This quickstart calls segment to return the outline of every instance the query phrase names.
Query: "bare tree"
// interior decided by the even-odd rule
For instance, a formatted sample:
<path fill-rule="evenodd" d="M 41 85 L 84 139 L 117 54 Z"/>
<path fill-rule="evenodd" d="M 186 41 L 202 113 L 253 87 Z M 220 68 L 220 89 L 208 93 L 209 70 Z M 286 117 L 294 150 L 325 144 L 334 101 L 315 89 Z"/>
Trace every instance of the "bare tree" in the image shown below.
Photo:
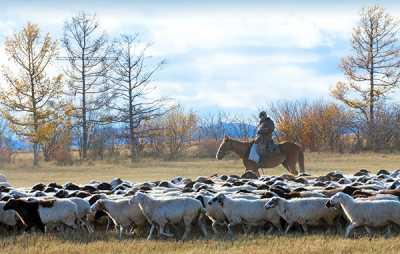
<path fill-rule="evenodd" d="M 117 45 L 118 59 L 113 67 L 114 74 L 112 79 L 113 85 L 113 99 L 110 104 L 110 108 L 115 111 L 112 117 L 113 121 L 129 125 L 128 137 L 130 148 L 132 161 L 138 158 L 138 137 L 135 131 L 144 120 L 149 120 L 160 116 L 165 113 L 163 107 L 164 99 L 149 99 L 148 95 L 152 92 L 154 87 L 150 85 L 151 79 L 164 63 L 164 61 L 152 61 L 146 54 L 147 46 L 141 46 L 138 40 L 138 35 L 122 35 Z"/>
<path fill-rule="evenodd" d="M 231 131 L 234 136 L 241 139 L 248 140 L 255 136 L 255 123 L 251 117 L 249 118 L 245 118 L 241 116 L 232 116 L 228 123 L 231 127 Z"/>
<path fill-rule="evenodd" d="M 183 107 L 178 105 L 165 116 L 163 120 L 164 127 L 163 132 L 168 159 L 175 159 L 182 155 L 185 150 L 190 146 L 194 133 L 197 129 L 197 115 L 192 111 L 186 111 Z"/>
<path fill-rule="evenodd" d="M 100 114 L 90 114 L 99 111 L 106 106 L 110 98 L 109 93 L 111 89 L 108 80 L 107 74 L 115 58 L 111 57 L 112 47 L 108 42 L 106 34 L 100 31 L 99 25 L 95 16 L 91 16 L 84 13 L 80 13 L 69 21 L 65 23 L 63 40 L 63 44 L 67 54 L 66 60 L 69 60 L 69 65 L 65 72 L 69 79 L 69 95 L 73 96 L 76 100 L 75 111 L 75 117 L 78 119 L 77 124 L 81 130 L 82 135 L 80 143 L 81 147 L 81 158 L 86 160 L 88 147 L 88 133 L 89 125 L 94 122 L 100 121 L 103 119 L 89 119 L 88 115 L 94 115 L 98 116 Z"/>
<path fill-rule="evenodd" d="M 36 166 L 39 160 L 39 150 L 41 142 L 48 132 L 48 127 L 51 122 L 55 120 L 56 115 L 52 107 L 59 98 L 62 92 L 62 75 L 58 75 L 52 78 L 48 78 L 46 74 L 47 69 L 54 60 L 58 53 L 57 42 L 52 40 L 49 33 L 41 37 L 39 26 L 28 23 L 23 30 L 6 39 L 5 46 L 6 52 L 14 64 L 13 68 L 3 68 L 3 76 L 9 86 L 0 91 L 0 102 L 3 106 L 1 110 L 3 116 L 8 122 L 12 130 L 16 133 L 28 139 L 33 145 L 33 165 Z M 17 70 L 14 72 L 15 66 Z M 18 71 L 18 75 L 14 73 Z"/>
<path fill-rule="evenodd" d="M 340 66 L 347 78 L 347 82 L 338 82 L 332 90 L 332 95 L 350 107 L 359 110 L 364 116 L 368 123 L 368 136 L 369 146 L 373 147 L 375 140 L 373 133 L 374 127 L 374 108 L 376 103 L 383 99 L 388 92 L 399 85 L 400 73 L 400 60 L 399 56 L 400 50 L 398 38 L 399 23 L 381 7 L 377 6 L 362 9 L 359 25 L 354 28 L 352 36 L 352 44 L 353 54 L 342 59 Z"/>
<path fill-rule="evenodd" d="M 223 137 L 224 136 L 226 131 L 225 129 L 225 125 L 227 117 L 227 113 L 223 112 L 219 112 L 215 114 L 209 114 L 205 116 L 201 117 L 199 125 L 199 133 L 200 131 L 199 137 L 203 138 L 204 139 L 213 139 L 216 143 L 220 141 Z"/>

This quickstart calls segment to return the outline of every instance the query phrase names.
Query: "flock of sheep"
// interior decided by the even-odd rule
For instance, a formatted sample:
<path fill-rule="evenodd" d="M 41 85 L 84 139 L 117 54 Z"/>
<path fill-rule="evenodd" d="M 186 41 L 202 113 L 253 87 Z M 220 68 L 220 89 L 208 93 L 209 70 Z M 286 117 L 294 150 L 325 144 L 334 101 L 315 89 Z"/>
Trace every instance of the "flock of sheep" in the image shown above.
<path fill-rule="evenodd" d="M 249 172 L 239 176 L 216 175 L 208 177 L 199 177 L 194 180 L 181 177 L 175 177 L 168 181 L 160 181 L 136 183 L 116 178 L 109 182 L 92 181 L 84 186 L 71 183 L 60 185 L 56 183 L 45 184 L 39 183 L 30 188 L 13 188 L 4 178 L 0 177 L 0 222 L 7 230 L 26 231 L 37 229 L 43 232 L 62 230 L 87 230 L 89 234 L 95 231 L 116 229 L 120 238 L 125 234 L 146 234 L 148 239 L 174 237 L 184 240 L 188 238 L 193 230 L 207 238 L 210 234 L 234 236 L 238 232 L 248 233 L 259 232 L 270 233 L 274 232 L 286 234 L 290 231 L 302 231 L 307 234 L 312 228 L 323 232 L 334 230 L 340 234 L 344 230 L 345 236 L 349 237 L 355 228 L 364 228 L 369 235 L 380 228 L 387 230 L 387 234 L 391 234 L 392 229 L 400 229 L 400 170 L 392 172 L 381 170 L 375 174 L 363 169 L 351 176 L 336 172 L 331 172 L 324 176 L 316 177 L 304 177 L 288 175 L 258 177 Z"/>

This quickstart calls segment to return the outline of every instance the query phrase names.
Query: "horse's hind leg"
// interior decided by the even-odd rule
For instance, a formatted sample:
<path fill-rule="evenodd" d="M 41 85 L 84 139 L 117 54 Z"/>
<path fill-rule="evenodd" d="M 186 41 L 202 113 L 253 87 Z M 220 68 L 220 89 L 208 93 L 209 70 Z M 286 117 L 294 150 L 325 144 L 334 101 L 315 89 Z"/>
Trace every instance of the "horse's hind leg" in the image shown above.
<path fill-rule="evenodd" d="M 284 165 L 284 167 L 286 163 L 286 168 L 290 173 L 294 175 L 298 175 L 298 172 L 296 168 L 297 161 L 297 157 L 298 157 L 297 153 L 293 155 L 288 155 Z"/>
<path fill-rule="evenodd" d="M 288 165 L 286 160 L 285 159 L 282 163 L 282 165 L 288 172 L 289 170 Z"/>
<path fill-rule="evenodd" d="M 288 167 L 288 171 L 292 174 L 294 175 L 298 175 L 298 172 L 296 168 L 296 163 L 289 163 Z"/>

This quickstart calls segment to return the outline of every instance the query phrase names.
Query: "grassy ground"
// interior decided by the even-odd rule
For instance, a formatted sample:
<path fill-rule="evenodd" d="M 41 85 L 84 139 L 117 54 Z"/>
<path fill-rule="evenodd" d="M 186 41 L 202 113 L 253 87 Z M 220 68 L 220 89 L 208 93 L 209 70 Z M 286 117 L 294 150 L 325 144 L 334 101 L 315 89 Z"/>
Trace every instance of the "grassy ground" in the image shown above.
<path fill-rule="evenodd" d="M 142 239 L 133 239 L 118 240 L 114 232 L 105 234 L 97 233 L 89 236 L 85 234 L 72 235 L 56 234 L 43 235 L 39 234 L 0 236 L 0 253 L 36 253 L 40 254 L 61 253 L 191 253 L 214 253 L 218 254 L 251 253 L 333 253 L 399 253 L 400 245 L 400 236 L 387 239 L 381 237 L 373 238 L 363 237 L 356 239 L 344 239 L 340 236 L 334 235 L 303 235 L 293 234 L 286 236 L 242 236 L 234 241 L 218 239 L 188 241 L 184 243 L 172 241 L 154 241 L 148 242 Z M 24 156 L 19 156 L 14 164 L 0 165 L 0 173 L 4 174 L 13 186 L 30 186 L 39 182 L 54 182 L 63 183 L 69 181 L 77 183 L 85 183 L 92 179 L 103 180 L 109 180 L 114 177 L 119 177 L 137 182 L 148 180 L 168 179 L 174 176 L 178 175 L 194 178 L 200 175 L 223 174 L 240 174 L 244 171 L 239 160 L 226 160 L 222 161 L 206 160 L 171 162 L 152 160 L 145 160 L 132 165 L 126 162 L 98 162 L 90 163 L 86 162 L 81 165 L 59 167 L 52 163 L 43 163 L 37 168 L 32 168 L 29 159 Z M 341 170 L 348 173 L 364 168 L 375 172 L 380 169 L 394 170 L 400 166 L 400 155 L 394 154 L 360 154 L 356 155 L 322 154 L 306 154 L 306 169 L 314 175 L 320 175 L 332 170 Z M 278 175 L 285 172 L 282 167 L 264 170 L 266 175 Z"/>
<path fill-rule="evenodd" d="M 213 254 L 240 254 L 247 253 L 251 254 L 272 253 L 290 253 L 303 254 L 322 253 L 326 254 L 333 253 L 383 253 L 387 254 L 392 253 L 399 253 L 399 237 L 395 237 L 387 239 L 381 237 L 375 238 L 369 238 L 365 237 L 354 239 L 344 239 L 340 236 L 318 235 L 305 235 L 294 234 L 287 236 L 266 235 L 248 236 L 242 236 L 233 241 L 220 239 L 199 240 L 187 241 L 183 243 L 169 240 L 149 241 L 141 239 L 128 239 L 118 240 L 115 234 L 111 233 L 104 234 L 96 233 L 90 236 L 81 234 L 72 235 L 54 234 L 48 234 L 44 235 L 37 233 L 33 234 L 14 236 L 0 239 L 1 248 L 0 253 L 21 253 L 32 254 L 85 253 L 89 254 L 98 253 L 127 253 L 144 254 L 155 253 L 166 254 L 170 253 L 179 254 L 179 253 L 202 254 L 208 253 Z"/>
<path fill-rule="evenodd" d="M 41 182 L 47 183 L 52 182 L 64 183 L 70 181 L 76 183 L 85 183 L 93 179 L 100 180 L 109 180 L 116 176 L 136 182 L 148 180 L 155 180 L 168 179 L 174 176 L 182 176 L 194 178 L 200 175 L 206 176 L 214 174 L 243 174 L 243 167 L 240 161 L 231 159 L 219 161 L 210 159 L 201 159 L 197 160 L 172 162 L 155 160 L 145 160 L 132 164 L 126 161 L 106 162 L 84 162 L 80 165 L 64 166 L 58 166 L 53 163 L 47 163 L 41 162 L 40 166 L 36 168 L 32 168 L 28 155 L 18 155 L 13 164 L 0 164 L 0 172 L 6 175 L 12 185 L 17 186 L 29 186 L 36 183 Z M 372 153 L 360 154 L 346 154 L 306 153 L 305 163 L 307 171 L 314 175 L 321 175 L 333 170 L 340 170 L 347 173 L 351 173 L 363 168 L 375 172 L 380 169 L 385 169 L 392 170 L 400 168 L 400 154 L 376 154 Z M 263 174 L 270 175 L 279 175 L 286 172 L 282 166 L 272 169 L 265 169 Z"/>

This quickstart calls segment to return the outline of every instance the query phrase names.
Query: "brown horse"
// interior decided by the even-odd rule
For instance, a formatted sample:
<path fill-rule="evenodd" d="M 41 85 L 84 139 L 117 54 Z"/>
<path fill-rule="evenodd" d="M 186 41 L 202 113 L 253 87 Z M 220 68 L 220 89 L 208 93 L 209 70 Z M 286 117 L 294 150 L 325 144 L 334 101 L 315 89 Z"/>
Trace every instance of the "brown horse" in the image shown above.
<path fill-rule="evenodd" d="M 286 142 L 278 144 L 279 148 L 279 152 L 273 154 L 263 161 L 262 165 L 259 167 L 256 162 L 248 159 L 249 152 L 252 144 L 252 142 L 242 141 L 236 140 L 229 137 L 225 136 L 220 146 L 216 155 L 216 159 L 220 160 L 224 157 L 226 153 L 232 151 L 238 155 L 243 162 L 246 171 L 249 170 L 253 172 L 259 176 L 259 168 L 272 168 L 277 166 L 281 164 L 293 175 L 297 175 L 296 164 L 299 163 L 300 174 L 305 174 L 304 163 L 304 155 L 302 147 L 294 143 L 290 142 Z"/>

